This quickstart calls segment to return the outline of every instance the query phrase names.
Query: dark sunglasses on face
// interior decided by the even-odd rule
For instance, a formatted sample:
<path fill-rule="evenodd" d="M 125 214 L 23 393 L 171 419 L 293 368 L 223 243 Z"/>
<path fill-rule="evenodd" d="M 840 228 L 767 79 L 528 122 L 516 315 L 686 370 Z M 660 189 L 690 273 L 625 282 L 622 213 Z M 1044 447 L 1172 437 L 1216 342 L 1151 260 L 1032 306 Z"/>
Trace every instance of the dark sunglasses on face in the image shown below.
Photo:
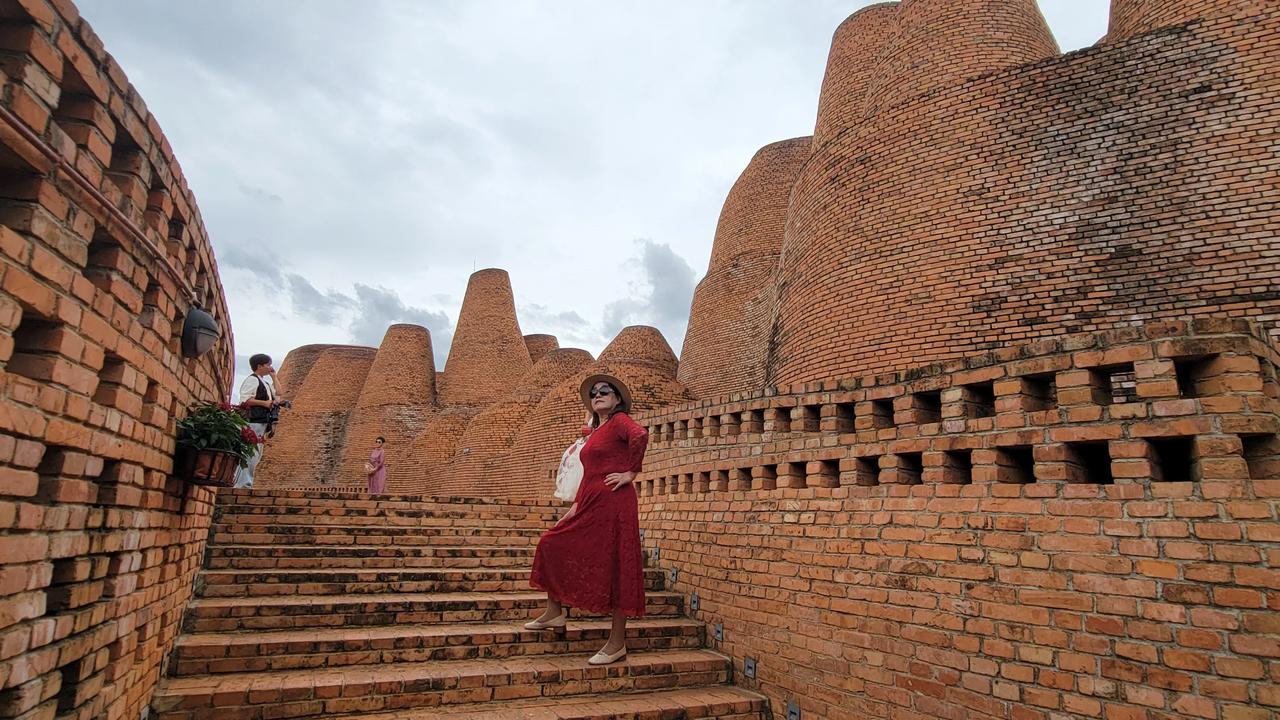
<path fill-rule="evenodd" d="M 602 388 L 594 389 L 590 390 L 589 395 L 590 398 L 595 398 L 601 396 L 606 396 L 614 394 L 614 391 L 608 387 L 604 387 Z"/>

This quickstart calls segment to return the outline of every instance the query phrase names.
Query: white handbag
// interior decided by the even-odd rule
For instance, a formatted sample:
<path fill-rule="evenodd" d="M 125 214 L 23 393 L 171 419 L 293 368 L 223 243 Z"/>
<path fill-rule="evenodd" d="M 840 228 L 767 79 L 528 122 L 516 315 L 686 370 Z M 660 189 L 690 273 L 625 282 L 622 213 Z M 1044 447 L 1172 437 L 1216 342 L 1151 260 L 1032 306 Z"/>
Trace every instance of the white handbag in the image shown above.
<path fill-rule="evenodd" d="M 583 437 L 577 440 L 564 451 L 556 476 L 556 486 L 554 497 L 566 501 L 574 501 L 584 473 L 584 469 L 579 456 L 579 452 L 585 443 L 587 438 Z"/>

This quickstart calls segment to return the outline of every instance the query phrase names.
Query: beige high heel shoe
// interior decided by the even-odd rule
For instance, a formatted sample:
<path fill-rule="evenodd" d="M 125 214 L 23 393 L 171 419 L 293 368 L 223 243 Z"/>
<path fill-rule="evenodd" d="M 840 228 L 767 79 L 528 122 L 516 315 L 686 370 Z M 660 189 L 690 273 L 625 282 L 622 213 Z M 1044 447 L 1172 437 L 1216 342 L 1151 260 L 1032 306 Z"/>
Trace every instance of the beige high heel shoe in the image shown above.
<path fill-rule="evenodd" d="M 603 649 L 599 651 L 587 661 L 591 665 L 605 665 L 610 664 L 626 657 L 627 652 L 627 648 L 625 645 L 613 654 L 606 654 Z"/>
<path fill-rule="evenodd" d="M 542 622 L 535 620 L 525 623 L 523 627 L 529 630 L 540 630 L 566 627 L 568 614 L 566 610 L 561 615 L 546 621 Z"/>

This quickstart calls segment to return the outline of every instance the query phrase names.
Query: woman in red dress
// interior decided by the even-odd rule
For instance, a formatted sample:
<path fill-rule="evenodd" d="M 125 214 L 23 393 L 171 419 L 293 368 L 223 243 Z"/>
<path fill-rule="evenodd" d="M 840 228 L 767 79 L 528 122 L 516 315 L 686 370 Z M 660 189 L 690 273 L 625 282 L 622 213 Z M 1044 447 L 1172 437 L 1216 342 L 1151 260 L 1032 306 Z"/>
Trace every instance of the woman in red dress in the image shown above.
<path fill-rule="evenodd" d="M 565 627 L 567 615 L 566 605 L 612 617 L 612 629 L 606 645 L 588 661 L 594 665 L 609 664 L 626 656 L 626 619 L 644 616 L 645 604 L 642 551 L 639 534 L 637 497 L 633 482 L 641 468 L 649 434 L 626 414 L 631 407 L 630 393 L 622 382 L 609 375 L 594 375 L 582 383 L 581 396 L 592 416 L 590 436 L 579 452 L 584 471 L 574 503 L 567 514 L 540 539 L 535 556 L 530 585 L 548 592 L 546 612 L 524 626 L 533 630 Z"/>

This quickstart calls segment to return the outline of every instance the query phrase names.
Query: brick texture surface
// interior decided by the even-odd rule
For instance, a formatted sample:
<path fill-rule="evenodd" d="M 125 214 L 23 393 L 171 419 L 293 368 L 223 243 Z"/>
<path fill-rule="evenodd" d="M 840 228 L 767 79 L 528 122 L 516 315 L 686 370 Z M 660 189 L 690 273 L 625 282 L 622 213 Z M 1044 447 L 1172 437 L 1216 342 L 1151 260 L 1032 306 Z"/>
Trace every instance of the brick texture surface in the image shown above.
<path fill-rule="evenodd" d="M 176 422 L 194 402 L 225 398 L 232 377 L 234 352 L 228 316 L 212 250 L 193 196 L 158 124 L 121 70 L 69 2 L 18 0 L 0 3 L 0 372 L 0 718 L 139 718 L 165 668 L 203 551 L 215 493 L 171 477 Z M 223 335 L 210 352 L 193 361 L 180 357 L 180 331 L 193 299 L 213 314 Z"/>
<path fill-rule="evenodd" d="M 1204 18 L 1232 14 L 1255 15 L 1268 7 L 1266 0 L 1112 0 L 1107 41 L 1119 42 L 1140 34 L 1184 24 Z"/>
<path fill-rule="evenodd" d="M 834 138 L 843 129 L 861 121 L 867 112 L 866 103 L 868 86 L 871 82 L 881 55 L 897 30 L 899 5 L 896 1 L 869 6 L 852 15 L 838 27 L 833 35 L 821 91 L 813 143 L 815 149 Z"/>
<path fill-rule="evenodd" d="M 550 352 L 559 348 L 559 344 L 558 340 L 555 336 L 546 334 L 532 334 L 524 336 L 525 345 L 528 350 L 530 357 L 532 363 L 536 364 Z"/>
<path fill-rule="evenodd" d="M 764 385 L 766 350 L 774 297 L 773 290 L 789 200 L 797 172 L 809 156 L 811 139 L 805 137 L 772 144 L 758 151 L 732 188 L 721 212 L 707 273 L 694 292 L 678 377 L 696 396 L 709 397 Z"/>
<path fill-rule="evenodd" d="M 316 361 L 325 350 L 332 348 L 346 347 L 341 345 L 327 344 L 312 344 L 298 347 L 289 352 L 279 364 L 276 379 L 278 386 L 279 393 L 282 397 L 293 398 L 297 396 Z"/>
<path fill-rule="evenodd" d="M 653 440 L 640 486 L 643 527 L 663 569 L 677 572 L 671 590 L 700 600 L 696 619 L 724 629 L 722 648 L 739 663 L 756 662 L 755 678 L 736 677 L 769 697 L 775 709 L 794 699 L 808 718 L 1263 718 L 1275 715 L 1277 575 L 1275 559 L 1280 550 L 1280 385 L 1276 382 L 1280 354 L 1258 329 L 1243 322 L 1197 321 L 1062 338 L 894 373 L 782 387 L 741 398 L 687 403 L 640 415 Z"/>
<path fill-rule="evenodd" d="M 1280 17 L 1272 7 L 1259 14 L 1209 18 L 1113 44 L 934 87 L 932 92 L 888 105 L 820 147 L 795 182 L 778 276 L 779 298 L 770 343 L 769 383 L 809 381 L 846 374 L 895 369 L 1013 342 L 1186 315 L 1235 314 L 1273 323 L 1278 303 L 1275 263 L 1255 262 L 1276 250 L 1276 187 L 1258 180 L 1279 169 L 1267 138 L 1275 125 L 1277 34 Z M 904 19 L 910 10 L 946 13 L 950 3 L 921 1 L 900 7 L 900 34 L 913 32 Z M 1038 46 L 1023 59 L 1045 58 L 1046 48 Z M 968 24 L 1002 21 L 977 14 Z"/>

